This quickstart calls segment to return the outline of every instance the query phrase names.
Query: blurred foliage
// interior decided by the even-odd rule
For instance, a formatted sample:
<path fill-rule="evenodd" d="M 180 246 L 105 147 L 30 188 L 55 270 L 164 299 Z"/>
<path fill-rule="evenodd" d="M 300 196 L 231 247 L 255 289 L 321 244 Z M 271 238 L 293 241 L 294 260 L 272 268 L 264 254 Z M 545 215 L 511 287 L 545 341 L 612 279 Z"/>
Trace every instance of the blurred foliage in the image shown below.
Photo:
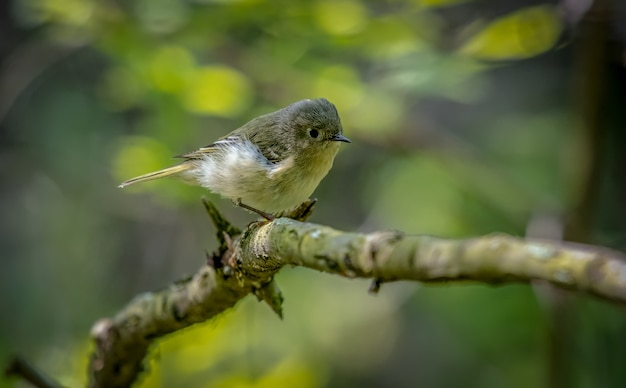
<path fill-rule="evenodd" d="M 548 6 L 539 6 L 535 7 L 528 7 L 501 18 L 483 27 L 461 48 L 461 52 L 480 58 L 501 60 L 506 59 L 518 59 L 531 57 L 542 53 L 553 47 L 558 40 L 561 33 L 562 26 L 556 8 Z"/>
<path fill-rule="evenodd" d="M 69 386 L 84 386 L 89 350 L 88 331 L 97 318 L 111 315 L 136 293 L 159 289 L 203 265 L 203 251 L 216 248 L 212 230 L 199 200 L 204 195 L 217 202 L 231 220 L 244 226 L 252 217 L 204 190 L 168 180 L 116 190 L 120 180 L 173 164 L 172 156 L 203 146 L 255 117 L 304 98 L 326 97 L 336 104 L 351 144 L 343 147 L 333 169 L 314 194 L 321 200 L 312 221 L 345 229 L 367 231 L 390 228 L 457 238 L 499 231 L 522 235 L 540 222 L 545 237 L 557 237 L 585 187 L 593 147 L 606 147 L 598 193 L 592 241 L 625 250 L 624 183 L 623 136 L 624 68 L 619 51 L 601 63 L 609 70 L 603 116 L 611 133 L 597 145 L 587 134 L 582 105 L 579 63 L 586 2 L 434 0 L 342 1 L 12 0 L 0 10 L 0 162 L 9 167 L 2 170 L 0 305 L 0 363 L 17 351 Z M 298 387 L 393 386 L 543 386 L 551 373 L 549 342 L 554 323 L 544 294 L 531 286 L 488 287 L 477 285 L 430 287 L 402 284 L 384 285 L 377 298 L 366 294 L 367 282 L 338 279 L 301 269 L 285 269 L 277 279 L 286 297 L 285 320 L 281 322 L 264 306 L 250 298 L 223 316 L 160 341 L 151 355 L 150 371 L 138 386 Z M 619 361 L 625 359 L 626 320 L 615 307 L 576 295 L 567 330 L 569 372 L 576 386 L 622 386 L 626 377 Z M 612 40 L 623 44 L 625 33 L 617 27 Z M 618 27 L 626 21 L 619 13 L 610 19 Z M 0 387 L 14 383 L 0 378 Z"/>

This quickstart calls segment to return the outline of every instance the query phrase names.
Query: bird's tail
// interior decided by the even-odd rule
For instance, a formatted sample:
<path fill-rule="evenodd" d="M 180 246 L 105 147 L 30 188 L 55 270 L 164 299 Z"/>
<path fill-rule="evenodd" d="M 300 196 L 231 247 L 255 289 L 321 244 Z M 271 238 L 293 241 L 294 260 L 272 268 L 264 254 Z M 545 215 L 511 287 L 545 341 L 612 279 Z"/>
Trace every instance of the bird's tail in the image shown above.
<path fill-rule="evenodd" d="M 139 176 L 133 178 L 125 181 L 121 183 L 118 187 L 121 188 L 137 183 L 161 178 L 173 175 L 187 170 L 192 167 L 189 163 L 183 163 L 164 169 Z"/>

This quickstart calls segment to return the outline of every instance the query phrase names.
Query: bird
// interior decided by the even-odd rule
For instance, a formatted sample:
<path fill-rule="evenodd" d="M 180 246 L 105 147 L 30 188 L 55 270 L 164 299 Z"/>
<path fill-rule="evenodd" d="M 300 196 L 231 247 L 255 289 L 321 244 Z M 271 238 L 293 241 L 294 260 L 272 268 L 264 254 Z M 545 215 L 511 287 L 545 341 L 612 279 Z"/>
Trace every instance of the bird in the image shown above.
<path fill-rule="evenodd" d="M 343 134 L 343 129 L 338 112 L 334 104 L 324 98 L 301 100 L 276 111 L 255 118 L 214 142 L 191 152 L 176 156 L 183 159 L 181 163 L 161 170 L 145 174 L 122 182 L 119 189 L 141 182 L 173 176 L 192 184 L 199 185 L 232 201 L 236 205 L 258 214 L 267 219 L 273 219 L 275 214 L 293 209 L 307 200 L 330 170 L 342 142 L 351 143 Z"/>

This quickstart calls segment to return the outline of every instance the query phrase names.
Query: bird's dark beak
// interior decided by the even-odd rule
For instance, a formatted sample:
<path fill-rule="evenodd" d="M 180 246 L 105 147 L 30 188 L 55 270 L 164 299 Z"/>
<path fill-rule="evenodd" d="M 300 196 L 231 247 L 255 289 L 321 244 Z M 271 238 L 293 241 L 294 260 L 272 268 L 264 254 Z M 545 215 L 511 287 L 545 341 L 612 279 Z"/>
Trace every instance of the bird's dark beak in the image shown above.
<path fill-rule="evenodd" d="M 338 134 L 329 140 L 334 141 L 339 141 L 349 143 L 351 143 L 351 141 L 346 137 L 341 134 Z"/>

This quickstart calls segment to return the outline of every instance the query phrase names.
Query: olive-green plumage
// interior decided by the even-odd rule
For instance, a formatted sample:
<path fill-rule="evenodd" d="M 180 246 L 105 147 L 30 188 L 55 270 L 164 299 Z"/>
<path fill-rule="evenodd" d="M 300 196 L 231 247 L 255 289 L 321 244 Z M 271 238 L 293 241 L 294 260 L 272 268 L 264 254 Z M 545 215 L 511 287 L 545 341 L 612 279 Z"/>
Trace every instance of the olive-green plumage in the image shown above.
<path fill-rule="evenodd" d="M 209 145 L 178 157 L 185 159 L 181 164 L 125 181 L 118 187 L 123 187 L 139 182 L 170 176 L 177 176 L 185 180 L 202 186 L 225 197 L 262 211 L 272 213 L 292 209 L 307 199 L 330 169 L 339 148 L 339 142 L 350 142 L 342 133 L 342 126 L 335 106 L 326 99 L 301 100 L 282 109 L 256 118 Z"/>

